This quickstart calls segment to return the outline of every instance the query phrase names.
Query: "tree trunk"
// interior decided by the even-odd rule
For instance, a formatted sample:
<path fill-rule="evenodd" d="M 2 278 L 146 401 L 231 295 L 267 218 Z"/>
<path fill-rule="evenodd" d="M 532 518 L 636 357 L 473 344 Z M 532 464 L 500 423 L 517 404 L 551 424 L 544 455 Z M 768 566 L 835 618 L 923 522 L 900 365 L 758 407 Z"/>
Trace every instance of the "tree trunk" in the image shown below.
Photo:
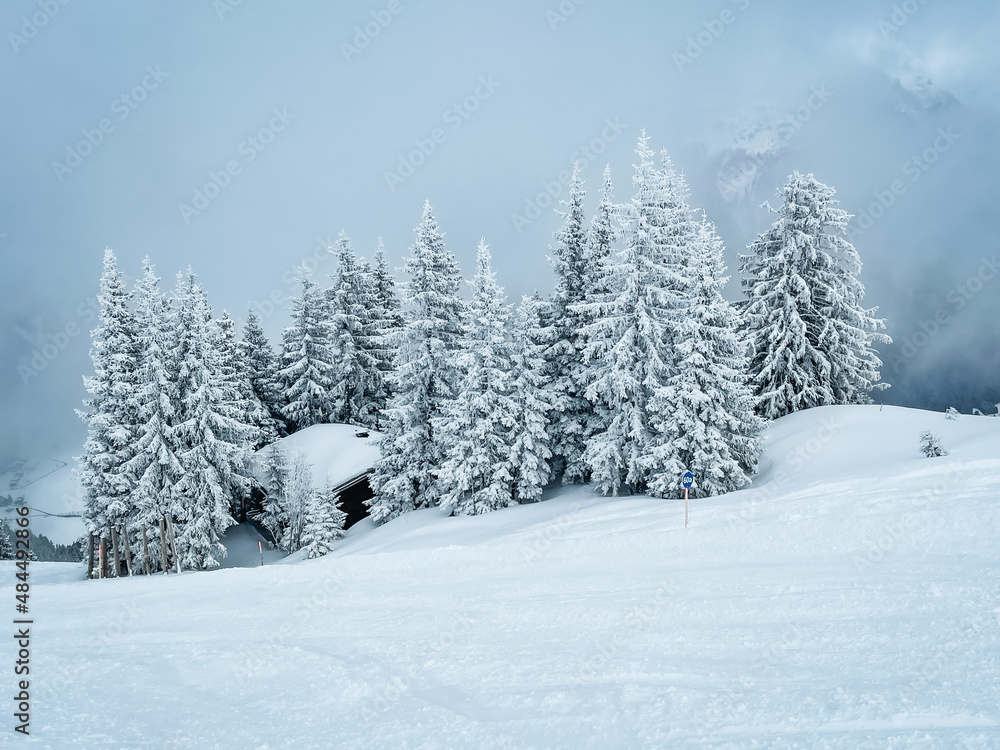
<path fill-rule="evenodd" d="M 99 578 L 103 579 L 107 578 L 108 571 L 107 560 L 107 540 L 101 537 L 99 548 Z"/>
<path fill-rule="evenodd" d="M 168 516 L 167 522 L 171 546 L 175 561 L 177 573 L 181 573 L 181 564 L 176 545 L 176 539 L 171 519 Z"/>
<path fill-rule="evenodd" d="M 113 568 L 115 577 L 120 577 L 121 574 L 120 569 L 120 559 L 117 533 L 113 526 L 110 526 L 110 537 L 113 554 L 114 568 Z"/>
<path fill-rule="evenodd" d="M 125 560 L 127 573 L 130 577 L 134 575 L 133 568 L 129 537 L 126 524 L 126 526 L 123 526 L 123 531 L 121 537 L 122 546 Z"/>
<path fill-rule="evenodd" d="M 144 556 L 144 567 L 146 576 L 151 574 L 151 566 L 148 546 L 147 529 L 146 523 L 142 523 L 143 552 Z"/>
<path fill-rule="evenodd" d="M 168 564 L 168 550 L 166 542 L 165 520 L 161 518 L 159 524 L 161 547 L 162 568 L 165 575 L 167 574 L 169 569 Z"/>
<path fill-rule="evenodd" d="M 94 562 L 94 535 L 92 532 L 88 534 L 89 541 L 88 542 L 88 550 L 87 559 L 88 563 L 87 572 L 87 579 L 89 580 L 93 578 Z"/>

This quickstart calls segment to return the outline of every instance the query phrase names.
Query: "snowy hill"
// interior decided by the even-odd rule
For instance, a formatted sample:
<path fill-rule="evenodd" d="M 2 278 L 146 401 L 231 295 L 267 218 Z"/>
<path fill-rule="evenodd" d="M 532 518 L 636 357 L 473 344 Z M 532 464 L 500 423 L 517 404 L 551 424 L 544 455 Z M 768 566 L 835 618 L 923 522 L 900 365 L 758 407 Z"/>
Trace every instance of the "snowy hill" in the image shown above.
<path fill-rule="evenodd" d="M 771 426 L 761 474 L 752 489 L 692 503 L 690 528 L 684 529 L 683 502 L 642 497 L 602 498 L 586 487 L 558 489 L 547 501 L 471 518 L 446 518 L 433 509 L 407 514 L 380 528 L 358 523 L 334 553 L 318 560 L 163 577 L 68 583 L 73 566 L 40 563 L 33 568 L 32 609 L 38 635 L 32 656 L 33 736 L 25 747 L 494 748 L 776 747 L 781 748 L 1000 748 L 1000 419 L 968 416 L 950 422 L 941 414 L 886 407 L 829 407 L 789 416 Z M 919 433 L 930 429 L 951 455 L 927 460 L 918 451 Z M 5 591 L 11 589 L 12 568 L 3 564 Z"/>

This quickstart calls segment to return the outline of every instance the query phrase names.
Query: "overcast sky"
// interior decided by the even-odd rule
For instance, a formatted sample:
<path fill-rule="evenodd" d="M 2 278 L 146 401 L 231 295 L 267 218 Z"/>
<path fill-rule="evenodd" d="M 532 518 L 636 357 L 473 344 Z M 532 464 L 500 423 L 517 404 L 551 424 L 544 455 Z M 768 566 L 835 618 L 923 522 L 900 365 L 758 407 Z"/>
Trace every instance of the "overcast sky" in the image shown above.
<path fill-rule="evenodd" d="M 79 407 L 103 249 L 110 246 L 132 279 L 149 253 L 167 285 L 189 263 L 200 276 L 214 307 L 240 318 L 256 303 L 275 342 L 288 317 L 284 305 L 292 268 L 311 257 L 323 282 L 333 266 L 321 249 L 343 228 L 363 255 L 382 237 L 391 263 L 401 264 L 426 197 L 434 205 L 448 245 L 469 272 L 480 235 L 492 243 L 498 275 L 512 295 L 552 288 L 546 251 L 557 224 L 549 193 L 564 192 L 559 176 L 581 158 L 593 208 L 603 165 L 611 163 L 619 200 L 628 199 L 634 143 L 642 126 L 692 182 L 692 200 L 720 226 L 734 273 L 740 251 L 772 220 L 762 207 L 793 169 L 817 174 L 853 214 L 869 304 L 880 306 L 897 343 L 886 351 L 889 402 L 963 409 L 1000 400 L 997 322 L 1000 302 L 996 214 L 1000 111 L 1000 12 L 995 2 L 766 2 L 759 0 L 660 2 L 510 0 L 485 3 L 186 0 L 182 2 L 9 0 L 0 8 L 3 176 L 0 215 L 0 401 L 3 418 L 0 461 L 72 456 L 85 433 L 73 410 Z"/>

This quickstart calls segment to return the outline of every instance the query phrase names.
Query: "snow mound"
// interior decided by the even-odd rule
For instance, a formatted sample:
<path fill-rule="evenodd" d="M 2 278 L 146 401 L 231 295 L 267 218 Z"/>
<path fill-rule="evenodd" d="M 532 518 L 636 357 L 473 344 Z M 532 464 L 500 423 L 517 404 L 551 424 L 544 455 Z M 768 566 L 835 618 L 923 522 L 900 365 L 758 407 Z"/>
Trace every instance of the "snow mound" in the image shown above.
<path fill-rule="evenodd" d="M 261 467 L 269 454 L 278 445 L 289 461 L 297 453 L 301 453 L 310 469 L 314 487 L 319 490 L 337 486 L 373 468 L 380 455 L 378 444 L 382 433 L 346 424 L 317 424 L 301 430 L 262 449 L 256 454 L 259 474 L 262 480 Z"/>

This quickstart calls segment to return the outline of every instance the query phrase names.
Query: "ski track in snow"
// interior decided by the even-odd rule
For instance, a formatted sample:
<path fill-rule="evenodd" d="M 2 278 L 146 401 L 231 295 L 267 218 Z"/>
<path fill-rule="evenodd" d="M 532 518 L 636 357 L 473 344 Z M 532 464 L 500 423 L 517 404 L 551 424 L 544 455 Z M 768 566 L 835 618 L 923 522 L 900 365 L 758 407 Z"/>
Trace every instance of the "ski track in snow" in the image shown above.
<path fill-rule="evenodd" d="M 320 560 L 174 576 L 83 582 L 81 566 L 40 562 L 32 565 L 32 736 L 18 746 L 68 748 L 1000 748 L 1000 419 L 967 417 L 951 422 L 939 414 L 889 407 L 828 407 L 786 417 L 770 428 L 762 472 L 750 490 L 691 503 L 691 528 L 683 528 L 683 502 L 640 497 L 602 498 L 589 487 L 556 489 L 548 501 L 474 518 L 446 518 L 432 510 L 408 514 L 379 529 L 364 521 L 328 556 Z M 939 434 L 950 456 L 925 460 L 917 449 L 923 428 Z M 3 599 L 13 600 L 13 566 L 2 563 Z"/>

